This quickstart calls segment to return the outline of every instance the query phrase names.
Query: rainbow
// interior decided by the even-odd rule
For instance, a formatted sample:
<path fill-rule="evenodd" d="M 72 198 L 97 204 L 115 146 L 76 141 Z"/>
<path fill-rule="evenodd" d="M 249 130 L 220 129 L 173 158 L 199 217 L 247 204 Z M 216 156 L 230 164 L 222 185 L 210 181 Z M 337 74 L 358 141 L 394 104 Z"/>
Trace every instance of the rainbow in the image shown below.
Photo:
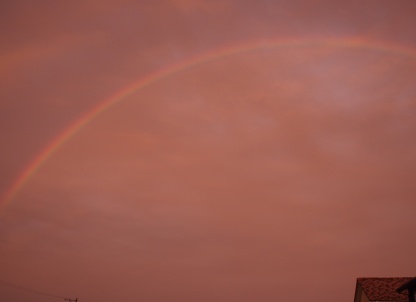
<path fill-rule="evenodd" d="M 416 56 L 415 50 L 409 47 L 366 40 L 361 38 L 355 38 L 332 40 L 317 38 L 312 39 L 298 39 L 276 40 L 256 41 L 238 45 L 230 46 L 210 51 L 169 66 L 137 80 L 104 100 L 76 120 L 45 147 L 22 172 L 18 178 L 13 182 L 0 201 L 0 206 L 8 204 L 16 195 L 18 192 L 36 172 L 49 157 L 67 141 L 92 120 L 102 113 L 132 94 L 161 80 L 177 73 L 196 66 L 229 56 L 241 53 L 269 48 L 275 48 L 280 49 L 285 48 L 318 46 L 325 47 L 341 47 L 374 50 L 379 50 L 386 53 L 407 57 L 414 59 Z"/>

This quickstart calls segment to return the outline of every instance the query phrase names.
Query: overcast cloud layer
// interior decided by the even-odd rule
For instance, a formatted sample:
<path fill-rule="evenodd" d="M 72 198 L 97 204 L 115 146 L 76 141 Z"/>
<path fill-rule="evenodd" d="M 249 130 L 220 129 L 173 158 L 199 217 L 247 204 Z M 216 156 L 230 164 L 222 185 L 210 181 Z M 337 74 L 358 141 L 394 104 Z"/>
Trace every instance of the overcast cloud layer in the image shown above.
<path fill-rule="evenodd" d="M 253 47 L 185 68 L 131 94 L 89 122 L 45 161 L 8 204 L 3 199 L 0 210 L 0 301 L 53 301 L 78 297 L 80 302 L 141 301 L 223 301 L 353 301 L 356 277 L 386 277 L 415 276 L 416 150 L 416 3 L 412 1 L 204 1 L 193 0 L 125 1 L 106 3 L 99 1 L 10 1 L 1 4 L 0 15 L 0 86 L 0 172 L 0 191 L 4 196 L 35 157 L 79 118 L 110 97 L 141 78 L 197 56 L 245 44 Z M 298 41 L 281 48 L 278 41 Z M 13 288 L 14 284 L 40 293 Z"/>

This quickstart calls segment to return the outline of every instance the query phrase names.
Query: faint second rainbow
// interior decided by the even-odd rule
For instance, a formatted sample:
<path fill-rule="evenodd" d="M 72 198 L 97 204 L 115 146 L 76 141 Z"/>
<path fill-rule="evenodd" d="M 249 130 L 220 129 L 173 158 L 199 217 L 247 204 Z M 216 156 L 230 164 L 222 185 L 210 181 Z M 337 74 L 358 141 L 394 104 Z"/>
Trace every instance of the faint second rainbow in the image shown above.
<path fill-rule="evenodd" d="M 362 49 L 376 50 L 402 56 L 415 58 L 415 52 L 412 48 L 393 44 L 387 44 L 375 41 L 371 41 L 355 37 L 346 39 L 325 39 L 319 38 L 307 39 L 303 38 L 280 40 L 271 40 L 253 41 L 246 43 L 213 50 L 174 64 L 143 77 L 122 89 L 104 100 L 85 114 L 77 119 L 42 150 L 23 171 L 6 192 L 0 202 L 0 206 L 5 205 L 10 202 L 29 179 L 54 152 L 64 143 L 73 136 L 88 123 L 100 114 L 130 95 L 162 79 L 170 76 L 186 69 L 235 54 L 269 48 L 309 47 L 314 46 L 339 47 L 346 47 Z"/>

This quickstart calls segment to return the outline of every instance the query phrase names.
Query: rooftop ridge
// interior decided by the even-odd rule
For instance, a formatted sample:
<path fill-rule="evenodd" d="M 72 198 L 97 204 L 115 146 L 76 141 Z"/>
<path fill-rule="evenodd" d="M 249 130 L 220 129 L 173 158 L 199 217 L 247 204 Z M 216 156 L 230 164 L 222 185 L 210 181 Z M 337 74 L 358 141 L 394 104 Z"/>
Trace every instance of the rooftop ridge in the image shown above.
<path fill-rule="evenodd" d="M 406 293 L 398 293 L 396 290 L 404 284 L 410 281 L 414 277 L 361 277 L 357 278 L 357 282 L 361 285 L 362 289 L 367 297 L 371 301 L 407 301 L 408 299 Z"/>

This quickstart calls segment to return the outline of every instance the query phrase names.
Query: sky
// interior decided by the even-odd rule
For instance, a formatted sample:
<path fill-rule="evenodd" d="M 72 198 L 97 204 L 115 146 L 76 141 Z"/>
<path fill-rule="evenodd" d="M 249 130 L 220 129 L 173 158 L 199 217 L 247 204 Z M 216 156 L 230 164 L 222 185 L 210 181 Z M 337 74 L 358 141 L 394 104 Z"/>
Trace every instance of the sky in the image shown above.
<path fill-rule="evenodd" d="M 21 1 L 0 3 L 0 197 L 0 300 L 10 302 L 60 301 L 78 298 L 80 302 L 247 301 L 353 301 L 356 277 L 416 277 L 415 204 L 416 150 L 416 2 L 412 0 L 317 1 L 219 0 Z"/>

